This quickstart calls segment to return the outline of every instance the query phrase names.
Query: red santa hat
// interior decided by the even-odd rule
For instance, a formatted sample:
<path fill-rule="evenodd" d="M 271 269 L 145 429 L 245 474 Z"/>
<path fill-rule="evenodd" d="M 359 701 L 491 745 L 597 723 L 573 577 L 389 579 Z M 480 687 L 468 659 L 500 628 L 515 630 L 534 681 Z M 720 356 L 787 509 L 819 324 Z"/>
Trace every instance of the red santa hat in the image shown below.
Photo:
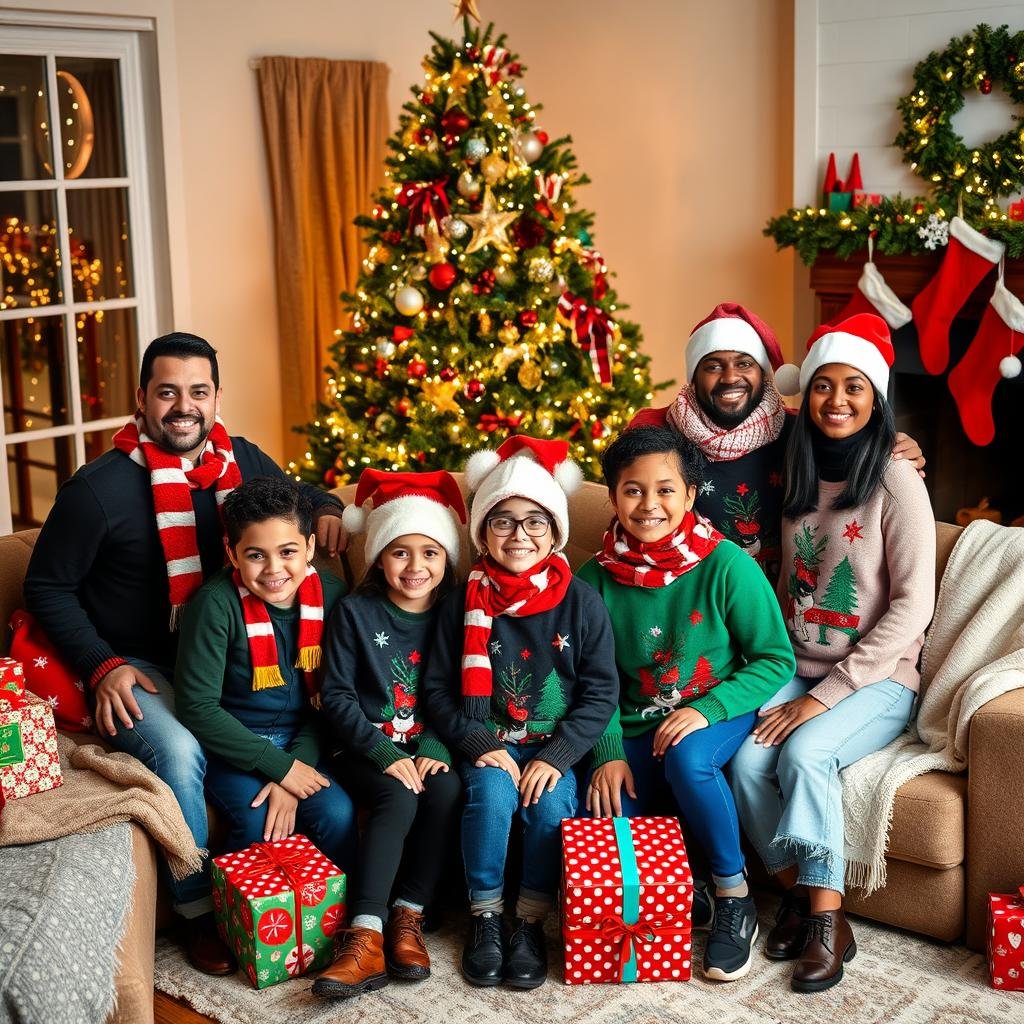
<path fill-rule="evenodd" d="M 583 481 L 582 473 L 578 466 L 567 459 L 569 444 L 564 440 L 537 439 L 523 435 L 514 435 L 501 444 L 497 450 L 483 450 L 472 455 L 466 466 L 467 485 L 474 495 L 471 502 L 470 531 L 473 540 L 479 548 L 483 538 L 485 519 L 489 512 L 501 502 L 512 497 L 520 497 L 533 500 L 554 518 L 555 550 L 562 550 L 569 536 L 567 496 L 573 493 Z"/>
<path fill-rule="evenodd" d="M 815 568 L 809 568 L 800 557 L 795 557 L 794 564 L 797 578 L 813 589 L 817 588 L 818 576 L 818 570 Z"/>
<path fill-rule="evenodd" d="M 427 535 L 444 548 L 453 566 L 459 559 L 459 531 L 455 516 L 462 524 L 466 523 L 466 509 L 459 486 L 449 472 L 441 471 L 420 473 L 408 472 L 386 472 L 368 468 L 361 474 L 353 503 L 345 508 L 341 520 L 351 534 L 366 530 L 365 557 L 367 566 L 372 566 L 383 549 L 396 538 L 410 534 Z M 371 497 L 373 506 L 368 514 L 361 506 Z"/>
<path fill-rule="evenodd" d="M 805 392 L 815 374 L 822 366 L 832 363 L 841 363 L 854 367 L 867 376 L 877 393 L 883 396 L 887 394 L 890 370 L 894 361 L 894 352 L 888 325 L 882 317 L 869 313 L 858 313 L 836 323 L 820 326 L 809 339 L 807 345 L 807 354 L 800 368 L 799 377 L 800 393 Z"/>
<path fill-rule="evenodd" d="M 694 327 L 686 346 L 686 363 L 688 376 L 691 381 L 702 358 L 715 352 L 734 351 L 745 353 L 755 359 L 765 373 L 774 376 L 778 387 L 778 371 L 788 369 L 783 366 L 783 356 L 775 333 L 769 325 L 744 307 L 735 303 L 721 303 L 703 320 Z"/>

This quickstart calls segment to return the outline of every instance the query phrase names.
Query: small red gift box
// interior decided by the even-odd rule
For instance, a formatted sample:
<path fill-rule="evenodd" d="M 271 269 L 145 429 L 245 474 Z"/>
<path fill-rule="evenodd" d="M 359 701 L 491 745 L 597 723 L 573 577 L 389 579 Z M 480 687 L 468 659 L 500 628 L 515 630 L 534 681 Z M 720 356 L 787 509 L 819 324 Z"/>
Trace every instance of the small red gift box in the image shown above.
<path fill-rule="evenodd" d="M 876 206 L 881 204 L 883 198 L 882 194 L 872 193 L 857 189 L 853 191 L 852 205 L 853 209 L 857 209 L 863 206 Z"/>
<path fill-rule="evenodd" d="M 1015 893 L 1009 894 L 989 893 L 989 901 L 987 946 L 992 987 L 1004 990 L 1024 991 L 1024 885 Z"/>
<path fill-rule="evenodd" d="M 0 791 L 4 799 L 16 799 L 56 788 L 63 783 L 53 713 L 49 704 L 30 693 L 17 693 L 0 689 Z"/>
<path fill-rule="evenodd" d="M 1012 221 L 1024 221 L 1024 200 L 1020 200 L 1009 204 L 1008 211 L 1008 219 Z"/>
<path fill-rule="evenodd" d="M 17 693 L 22 693 L 25 689 L 25 682 L 22 663 L 13 658 L 3 656 L 0 660 L 0 692 L 5 691 Z"/>
<path fill-rule="evenodd" d="M 562 918 L 566 984 L 683 981 L 690 979 L 692 954 L 691 930 L 692 876 L 678 820 L 670 817 L 565 819 L 562 823 L 563 866 L 562 887 Z"/>

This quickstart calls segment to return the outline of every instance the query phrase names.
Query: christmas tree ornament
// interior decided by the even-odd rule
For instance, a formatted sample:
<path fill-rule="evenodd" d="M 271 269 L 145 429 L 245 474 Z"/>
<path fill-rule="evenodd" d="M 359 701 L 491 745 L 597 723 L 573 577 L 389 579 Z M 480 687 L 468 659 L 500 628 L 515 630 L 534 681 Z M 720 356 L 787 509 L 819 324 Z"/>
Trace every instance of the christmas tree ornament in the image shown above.
<path fill-rule="evenodd" d="M 547 371 L 549 375 L 557 377 L 564 371 L 565 365 L 560 359 L 552 359 L 548 362 Z"/>
<path fill-rule="evenodd" d="M 497 350 L 493 358 L 492 365 L 497 373 L 504 375 L 510 366 L 521 358 L 521 353 L 518 348 L 511 347 L 507 345 Z"/>
<path fill-rule="evenodd" d="M 532 217 L 523 215 L 516 222 L 513 228 L 513 238 L 517 249 L 530 249 L 542 244 L 548 232 L 544 225 Z"/>
<path fill-rule="evenodd" d="M 468 128 L 471 122 L 469 118 L 459 106 L 464 100 L 466 92 L 470 85 L 477 76 L 477 72 L 472 63 L 466 64 L 456 58 L 448 75 L 446 100 L 445 105 L 447 111 L 456 110 L 460 116 L 446 124 L 443 117 L 441 123 L 445 130 L 456 135 Z"/>
<path fill-rule="evenodd" d="M 538 388 L 542 382 L 542 372 L 536 363 L 532 362 L 524 362 L 518 371 L 517 378 L 520 385 L 527 390 L 532 390 Z"/>
<path fill-rule="evenodd" d="M 420 359 L 413 359 L 408 363 L 407 370 L 408 377 L 414 379 L 419 379 L 426 376 L 428 369 L 427 363 Z"/>
<path fill-rule="evenodd" d="M 449 366 L 444 368 L 440 371 L 439 376 L 440 380 L 444 382 L 452 382 L 457 378 L 458 372 L 452 367 Z"/>
<path fill-rule="evenodd" d="M 374 370 L 375 376 L 378 380 L 382 380 L 389 375 L 389 365 L 387 359 L 378 356 L 375 361 L 375 368 Z"/>
<path fill-rule="evenodd" d="M 388 263 L 391 257 L 391 253 L 387 246 L 382 245 L 378 245 L 371 248 L 370 255 L 371 261 L 378 265 L 382 265 Z"/>
<path fill-rule="evenodd" d="M 518 323 L 521 327 L 528 328 L 535 326 L 538 322 L 538 314 L 536 309 L 526 309 L 520 311 L 517 316 Z"/>
<path fill-rule="evenodd" d="M 425 265 L 417 263 L 412 266 L 409 271 L 409 277 L 414 280 L 421 281 L 425 279 L 428 274 L 428 270 Z"/>
<path fill-rule="evenodd" d="M 454 21 L 458 21 L 464 18 L 474 20 L 479 24 L 481 20 L 480 14 L 478 8 L 478 0 L 452 0 L 452 5 L 455 9 Z"/>
<path fill-rule="evenodd" d="M 478 137 L 472 137 L 466 141 L 463 150 L 465 158 L 468 162 L 478 163 L 484 159 L 489 153 L 489 148 L 486 141 L 482 138 Z"/>
<path fill-rule="evenodd" d="M 325 486 L 332 489 L 336 484 L 337 480 L 337 474 L 334 468 L 330 467 L 325 473 L 323 478 Z"/>
<path fill-rule="evenodd" d="M 439 379 L 425 380 L 422 386 L 423 398 L 437 414 L 452 413 L 457 414 L 461 412 L 461 407 L 455 397 L 459 390 L 459 384 L 452 380 L 444 381 Z"/>
<path fill-rule="evenodd" d="M 537 419 L 537 427 L 542 434 L 550 434 L 554 428 L 554 417 L 549 413 L 545 412 L 540 414 Z"/>
<path fill-rule="evenodd" d="M 463 220 L 457 217 L 447 217 L 441 224 L 442 231 L 446 234 L 448 238 L 454 241 L 460 241 L 466 237 L 470 231 L 469 225 Z"/>
<path fill-rule="evenodd" d="M 614 321 L 600 308 L 567 291 L 559 299 L 557 307 L 559 319 L 571 329 L 578 345 L 589 357 L 595 377 L 604 387 L 612 383 L 612 345 L 618 338 L 619 330 Z"/>
<path fill-rule="evenodd" d="M 412 403 L 408 397 L 403 396 L 396 401 L 394 407 L 396 412 L 403 417 L 408 416 L 412 408 Z"/>
<path fill-rule="evenodd" d="M 501 211 L 489 185 L 484 191 L 482 204 L 480 212 L 475 214 L 466 214 L 462 217 L 474 231 L 473 237 L 465 249 L 466 254 L 471 254 L 489 245 L 501 251 L 508 252 L 513 251 L 513 247 L 507 236 L 508 227 L 519 217 L 518 211 L 514 210 Z"/>
<path fill-rule="evenodd" d="M 396 194 L 397 204 L 408 211 L 408 231 L 414 233 L 429 221 L 439 221 L 448 215 L 450 211 L 448 195 L 446 191 L 447 178 L 441 178 L 431 181 L 416 181 L 404 183 Z"/>
<path fill-rule="evenodd" d="M 494 271 L 495 279 L 501 286 L 507 288 L 513 286 L 516 281 L 516 274 L 511 265 L 503 263 L 499 263 Z"/>
<path fill-rule="evenodd" d="M 489 185 L 494 185 L 504 178 L 508 169 L 508 163 L 502 157 L 495 153 L 490 153 L 481 160 L 480 167 L 481 174 L 485 182 Z"/>
<path fill-rule="evenodd" d="M 523 163 L 531 164 L 538 160 L 543 152 L 544 145 L 534 132 L 518 133 L 514 142 L 514 151 Z"/>
<path fill-rule="evenodd" d="M 949 330 L 951 323 L 974 289 L 1004 254 L 1005 247 L 1002 243 L 986 237 L 957 216 L 950 222 L 948 246 L 940 269 L 925 288 L 910 304 L 917 331 L 921 360 L 928 374 L 940 374 L 947 368 L 949 354 Z"/>
<path fill-rule="evenodd" d="M 428 279 L 431 286 L 437 290 L 442 291 L 446 291 L 451 288 L 455 282 L 457 275 L 456 269 L 451 263 L 444 262 L 436 264 L 432 267 L 428 275 Z"/>
<path fill-rule="evenodd" d="M 948 376 L 948 387 L 956 403 L 965 434 L 977 446 L 989 445 L 995 438 L 996 430 L 992 412 L 992 400 L 999 380 L 1017 377 L 1021 371 L 1021 362 L 1017 355 L 1024 347 L 1024 304 L 1008 290 L 1000 277 L 974 337 L 965 354 Z"/>
<path fill-rule="evenodd" d="M 403 239 L 402 233 L 396 230 L 390 230 L 382 234 L 382 240 L 390 245 L 398 245 Z"/>
<path fill-rule="evenodd" d="M 528 279 L 535 283 L 543 283 L 550 282 L 554 277 L 555 272 L 554 265 L 551 261 L 545 257 L 535 257 L 529 261 L 527 272 Z"/>
<path fill-rule="evenodd" d="M 408 285 L 399 290 L 395 296 L 394 302 L 396 310 L 404 316 L 416 316 L 423 308 L 425 299 L 423 294 L 415 287 Z"/>
<path fill-rule="evenodd" d="M 414 329 L 405 325 L 394 325 L 392 332 L 392 340 L 399 344 L 401 344 L 412 338 L 415 333 Z"/>
<path fill-rule="evenodd" d="M 565 277 L 557 276 L 545 286 L 544 293 L 549 297 L 557 298 L 566 290 L 566 282 Z M 595 295 L 595 298 L 598 302 L 603 295 L 599 297 Z"/>
<path fill-rule="evenodd" d="M 441 263 L 447 260 L 449 248 L 447 243 L 442 235 L 439 223 L 435 220 L 430 220 L 417 232 L 422 231 L 422 235 L 427 252 L 428 263 L 435 264 Z"/>
<path fill-rule="evenodd" d="M 391 433 L 397 425 L 397 421 L 393 415 L 387 412 L 382 412 L 375 418 L 373 426 L 378 433 L 385 434 Z"/>
<path fill-rule="evenodd" d="M 979 87 L 982 94 L 987 95 L 991 93 L 992 87 L 992 79 L 988 77 L 984 77 L 981 82 Z"/>
<path fill-rule="evenodd" d="M 500 88 L 492 87 L 487 94 L 484 104 L 485 109 L 495 124 L 500 126 L 507 125 L 510 120 L 510 114 L 509 105 L 502 95 Z"/>
<path fill-rule="evenodd" d="M 481 181 L 468 169 L 461 172 L 457 180 L 456 188 L 460 196 L 467 200 L 472 201 L 476 200 L 479 196 L 483 187 Z"/>
<path fill-rule="evenodd" d="M 474 400 L 481 398 L 486 392 L 486 387 L 480 379 L 474 378 L 467 382 L 463 390 L 464 395 L 467 399 Z"/>
<path fill-rule="evenodd" d="M 517 327 L 510 321 L 505 321 L 497 333 L 499 340 L 506 345 L 511 345 L 519 340 L 520 333 Z"/>
<path fill-rule="evenodd" d="M 454 287 L 454 294 L 462 299 L 466 299 L 476 293 L 476 287 L 465 278 Z"/>
<path fill-rule="evenodd" d="M 490 294 L 494 291 L 495 277 L 494 272 L 489 269 L 485 269 L 479 273 L 472 286 L 472 291 L 474 295 L 485 294 Z"/>
<path fill-rule="evenodd" d="M 378 355 L 385 359 L 390 359 L 395 355 L 397 348 L 394 342 L 386 338 L 379 338 L 376 343 L 376 350 Z"/>
<path fill-rule="evenodd" d="M 477 327 L 478 332 L 481 336 L 485 336 L 489 335 L 493 328 L 493 324 L 491 316 L 486 312 L 482 312 L 478 314 Z"/>

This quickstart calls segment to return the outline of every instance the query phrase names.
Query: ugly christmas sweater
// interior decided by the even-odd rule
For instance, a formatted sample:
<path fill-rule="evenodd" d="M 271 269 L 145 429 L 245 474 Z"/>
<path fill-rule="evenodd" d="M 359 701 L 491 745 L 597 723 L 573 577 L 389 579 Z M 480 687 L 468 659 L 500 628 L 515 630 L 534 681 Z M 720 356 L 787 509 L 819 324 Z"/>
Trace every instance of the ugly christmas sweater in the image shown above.
<path fill-rule="evenodd" d="M 340 601 L 326 628 L 324 675 L 321 695 L 323 711 L 330 726 L 331 738 L 345 752 L 365 756 L 383 769 L 403 757 L 425 756 L 451 764 L 449 751 L 425 722 L 420 694 L 420 676 L 436 630 L 437 608 L 416 614 L 399 608 L 383 595 L 356 593 Z"/>
<path fill-rule="evenodd" d="M 195 735 L 204 749 L 242 770 L 255 773 L 280 783 L 297 759 L 314 767 L 320 759 L 319 721 L 309 705 L 303 674 L 295 665 L 298 654 L 299 601 L 290 608 L 278 608 L 264 601 L 272 626 L 280 670 L 287 685 L 253 690 L 253 671 L 242 607 L 229 566 L 210 577 L 186 606 L 181 628 L 181 640 L 175 676 L 175 707 L 179 720 Z M 344 592 L 344 584 L 330 574 L 321 572 L 325 618 Z M 294 733 L 287 750 L 280 749 L 258 733 L 274 730 Z"/>
<path fill-rule="evenodd" d="M 919 688 L 918 657 L 934 608 L 935 521 L 924 484 L 909 461 L 889 461 L 881 486 L 863 506 L 834 512 L 831 505 L 846 483 L 818 481 L 818 511 L 783 521 L 783 573 L 779 582 L 779 596 L 796 656 L 799 675 L 822 679 L 809 693 L 830 708 L 860 687 L 890 678 L 916 692 Z"/>
<path fill-rule="evenodd" d="M 738 717 L 759 707 L 792 679 L 796 665 L 772 588 L 756 564 L 731 542 L 721 541 L 699 564 L 664 587 L 633 587 L 618 582 L 593 558 L 580 569 L 578 576 L 593 585 L 601 595 L 613 622 L 616 658 L 620 682 L 620 699 L 617 711 L 593 753 L 595 766 L 614 760 L 625 760 L 623 736 L 633 737 L 654 729 L 666 714 L 683 707 L 693 707 L 711 724 Z"/>
<path fill-rule="evenodd" d="M 424 696 L 441 737 L 470 760 L 513 743 L 539 746 L 537 756 L 564 774 L 588 753 L 602 735 L 617 705 L 618 687 L 612 631 L 607 610 L 591 586 L 573 578 L 562 601 L 550 610 L 523 617 L 495 616 L 488 647 L 494 680 L 488 719 L 480 722 L 463 714 L 461 704 L 461 666 L 466 585 L 448 596 L 440 609 L 438 634 L 424 677 Z"/>

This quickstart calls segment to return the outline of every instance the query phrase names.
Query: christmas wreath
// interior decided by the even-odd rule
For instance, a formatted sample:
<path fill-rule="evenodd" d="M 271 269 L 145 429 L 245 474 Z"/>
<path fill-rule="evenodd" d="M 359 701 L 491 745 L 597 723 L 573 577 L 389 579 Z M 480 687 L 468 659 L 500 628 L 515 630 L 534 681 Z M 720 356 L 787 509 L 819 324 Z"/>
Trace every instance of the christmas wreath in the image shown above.
<path fill-rule="evenodd" d="M 914 90 L 898 102 L 903 126 L 895 141 L 908 164 L 930 184 L 936 196 L 955 202 L 962 199 L 965 209 L 990 204 L 993 197 L 1019 193 L 1024 187 L 1024 116 L 1016 116 L 1017 125 L 993 140 L 977 147 L 968 147 L 952 126 L 952 119 L 964 106 L 964 95 L 970 88 L 989 95 L 995 83 L 1001 85 L 1014 104 L 1024 104 L 1024 31 L 1011 35 L 1006 25 L 995 29 L 983 24 L 970 33 L 952 40 L 945 50 L 933 52 L 914 69 Z"/>

